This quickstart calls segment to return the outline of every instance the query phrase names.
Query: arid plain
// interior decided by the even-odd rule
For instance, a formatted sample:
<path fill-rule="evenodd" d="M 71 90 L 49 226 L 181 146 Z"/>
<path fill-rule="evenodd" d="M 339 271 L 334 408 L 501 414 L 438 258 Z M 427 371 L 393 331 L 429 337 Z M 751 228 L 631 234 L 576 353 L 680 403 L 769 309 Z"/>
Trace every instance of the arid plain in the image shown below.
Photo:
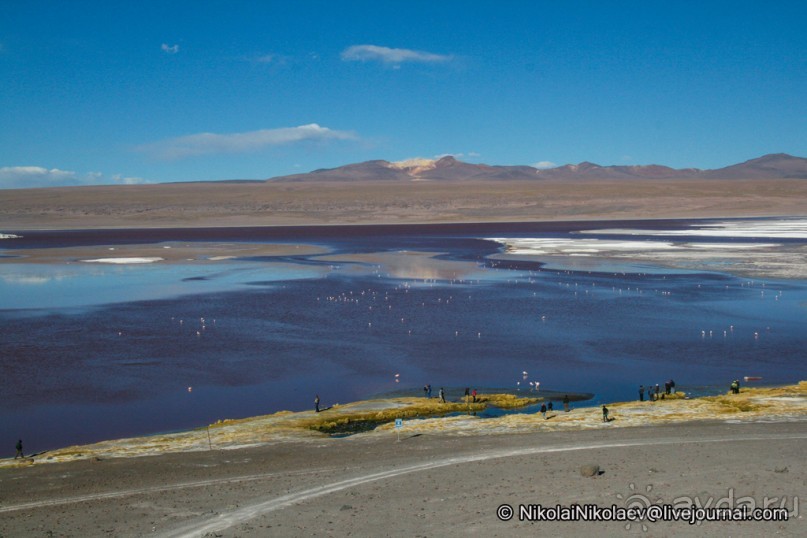
<path fill-rule="evenodd" d="M 542 180 L 524 181 L 391 181 L 274 183 L 250 182 L 186 183 L 119 186 L 97 186 L 0 191 L 0 230 L 140 227 L 245 226 L 436 223 L 721 217 L 788 216 L 806 215 L 807 181 L 800 179 L 726 179 L 591 180 L 582 179 L 571 181 Z"/>

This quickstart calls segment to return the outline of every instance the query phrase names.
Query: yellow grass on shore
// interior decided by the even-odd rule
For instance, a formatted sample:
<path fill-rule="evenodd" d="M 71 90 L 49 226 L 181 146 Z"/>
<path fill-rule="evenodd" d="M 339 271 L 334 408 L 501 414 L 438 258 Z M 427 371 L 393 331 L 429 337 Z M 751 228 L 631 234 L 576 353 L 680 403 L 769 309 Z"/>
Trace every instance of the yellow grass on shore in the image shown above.
<path fill-rule="evenodd" d="M 779 387 L 745 388 L 739 393 L 688 399 L 682 393 L 654 402 L 621 402 L 608 404 L 610 421 L 604 422 L 599 407 L 572 408 L 569 413 L 557 408 L 544 418 L 539 414 L 513 414 L 495 418 L 480 419 L 475 413 L 492 404 L 501 407 L 521 407 L 538 402 L 540 398 L 520 398 L 507 394 L 479 395 L 476 403 L 462 401 L 443 403 L 436 398 L 397 398 L 363 401 L 334 406 L 318 413 L 311 411 L 292 412 L 284 411 L 264 416 L 233 420 L 221 420 L 207 427 L 184 432 L 101 442 L 89 445 L 67 447 L 22 460 L 0 459 L 0 467 L 6 467 L 97 458 L 130 457 L 192 451 L 231 449 L 291 441 L 301 442 L 331 440 L 330 433 L 352 433 L 374 428 L 354 436 L 389 436 L 395 432 L 395 418 L 405 419 L 399 434 L 482 435 L 544 431 L 595 429 L 699 421 L 745 422 L 762 421 L 807 421 L 807 380 L 794 385 Z M 465 413 L 449 417 L 441 416 L 449 413 Z"/>

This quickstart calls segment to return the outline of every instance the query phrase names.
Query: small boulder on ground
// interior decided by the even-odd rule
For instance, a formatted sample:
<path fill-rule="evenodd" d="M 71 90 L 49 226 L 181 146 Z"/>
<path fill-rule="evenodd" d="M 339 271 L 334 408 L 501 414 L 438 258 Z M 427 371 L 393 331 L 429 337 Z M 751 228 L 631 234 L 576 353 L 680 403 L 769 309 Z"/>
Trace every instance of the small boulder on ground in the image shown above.
<path fill-rule="evenodd" d="M 580 472 L 581 476 L 586 477 L 592 477 L 596 476 L 600 474 L 600 466 L 596 464 L 586 464 L 580 467 Z"/>

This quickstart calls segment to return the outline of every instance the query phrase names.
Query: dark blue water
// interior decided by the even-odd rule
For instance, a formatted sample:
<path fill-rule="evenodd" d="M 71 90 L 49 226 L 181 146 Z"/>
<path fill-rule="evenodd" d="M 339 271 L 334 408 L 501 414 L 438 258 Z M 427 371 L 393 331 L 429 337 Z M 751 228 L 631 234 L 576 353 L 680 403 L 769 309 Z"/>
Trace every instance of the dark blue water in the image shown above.
<path fill-rule="evenodd" d="M 634 399 L 638 384 L 656 384 L 674 378 L 679 389 L 724 384 L 746 375 L 761 375 L 768 383 L 788 383 L 807 378 L 805 315 L 807 285 L 802 281 L 749 280 L 722 273 L 598 273 L 542 270 L 537 263 L 485 261 L 500 245 L 477 238 L 518 233 L 534 236 L 568 233 L 577 227 L 554 225 L 505 230 L 491 224 L 486 229 L 438 228 L 329 229 L 306 236 L 296 232 L 257 238 L 253 231 L 226 230 L 227 239 L 303 242 L 322 245 L 341 253 L 411 250 L 441 253 L 441 258 L 468 261 L 468 271 L 458 278 L 395 278 L 372 263 L 336 263 L 313 256 L 252 259 L 200 266 L 176 265 L 125 267 L 0 266 L 5 277 L 0 283 L 0 387 L 4 402 L 0 415 L 0 440 L 25 439 L 28 450 L 37 451 L 73 443 L 195 427 L 220 419 L 310 408 L 317 393 L 325 406 L 410 387 L 412 395 L 422 395 L 423 384 L 451 387 L 504 387 L 529 392 L 529 381 L 540 381 L 542 389 L 595 393 L 595 402 Z M 17 247 L 115 243 L 121 232 L 22 232 L 28 242 Z M 211 240 L 210 234 L 180 231 L 127 231 L 122 238 L 131 243 L 170 240 Z M 8 276 L 36 276 L 29 284 Z"/>

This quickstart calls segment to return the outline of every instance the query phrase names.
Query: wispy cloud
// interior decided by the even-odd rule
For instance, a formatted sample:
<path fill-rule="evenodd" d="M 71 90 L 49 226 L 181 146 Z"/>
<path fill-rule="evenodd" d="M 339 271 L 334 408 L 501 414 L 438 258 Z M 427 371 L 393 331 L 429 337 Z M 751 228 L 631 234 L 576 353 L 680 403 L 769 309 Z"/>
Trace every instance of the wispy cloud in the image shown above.
<path fill-rule="evenodd" d="M 12 167 L 0 167 L 0 187 L 7 188 L 18 188 L 52 186 L 61 185 L 75 185 L 80 183 L 78 176 L 75 172 L 62 170 L 56 168 L 50 169 L 37 166 L 12 166 Z"/>
<path fill-rule="evenodd" d="M 435 155 L 433 158 L 438 160 L 444 157 L 448 157 L 449 156 L 453 157 L 458 160 L 464 158 L 476 158 L 481 156 L 481 153 L 471 151 L 466 153 L 461 152 L 457 153 L 444 153 Z"/>
<path fill-rule="evenodd" d="M 178 53 L 180 48 L 178 44 L 176 44 L 169 46 L 168 44 L 164 43 L 161 46 L 161 50 L 169 54 L 174 54 Z"/>
<path fill-rule="evenodd" d="M 239 133 L 222 134 L 210 133 L 202 133 L 168 139 L 139 146 L 135 149 L 160 159 L 171 160 L 208 154 L 239 153 L 255 151 L 270 147 L 311 141 L 352 140 L 358 137 L 352 132 L 328 129 L 317 124 L 309 124 L 295 127 L 268 129 Z"/>
<path fill-rule="evenodd" d="M 549 161 L 542 161 L 535 163 L 532 165 L 534 168 L 541 169 L 545 169 L 554 168 L 558 166 L 556 163 Z"/>
<path fill-rule="evenodd" d="M 126 184 L 147 183 L 143 178 L 129 177 L 119 174 L 108 177 L 99 172 L 91 172 L 82 174 L 72 171 L 63 170 L 56 168 L 48 168 L 36 166 L 13 166 L 9 167 L 0 167 L 0 189 L 27 188 L 88 185 L 115 184 Z"/>
<path fill-rule="evenodd" d="M 281 54 L 272 52 L 268 53 L 260 53 L 242 57 L 238 60 L 265 67 L 276 68 L 282 67 L 286 67 L 295 63 L 299 62 L 299 59 Z"/>
<path fill-rule="evenodd" d="M 341 53 L 341 59 L 345 61 L 359 61 L 364 62 L 371 61 L 375 61 L 390 65 L 397 65 L 408 62 L 421 63 L 444 63 L 452 60 L 453 56 L 433 53 L 424 51 L 396 48 L 392 48 L 367 44 L 369 45 L 354 45 L 347 48 Z"/>
<path fill-rule="evenodd" d="M 116 174 L 112 176 L 112 181 L 116 184 L 122 184 L 129 185 L 149 183 L 148 181 L 142 178 L 136 177 L 128 177 L 121 174 Z"/>

